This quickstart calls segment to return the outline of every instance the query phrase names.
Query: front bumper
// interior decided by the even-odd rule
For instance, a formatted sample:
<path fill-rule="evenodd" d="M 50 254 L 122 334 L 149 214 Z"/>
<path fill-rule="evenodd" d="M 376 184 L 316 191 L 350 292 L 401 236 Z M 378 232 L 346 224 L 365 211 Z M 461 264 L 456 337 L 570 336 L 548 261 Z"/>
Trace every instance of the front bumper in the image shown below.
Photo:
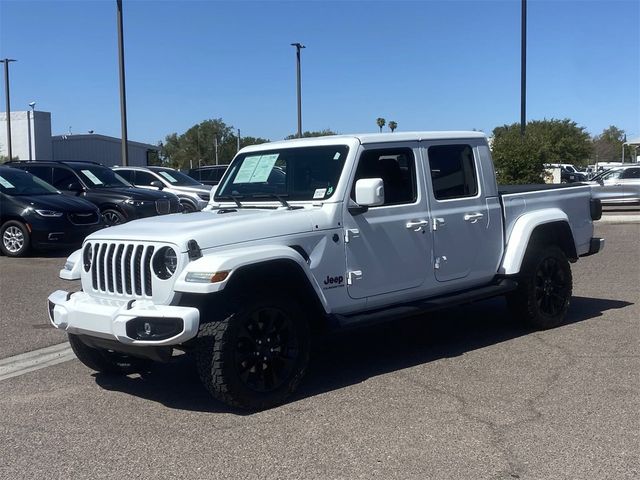
<path fill-rule="evenodd" d="M 199 312 L 197 308 L 163 305 L 156 305 L 147 300 L 134 300 L 127 302 L 120 300 L 109 300 L 92 297 L 84 292 L 68 292 L 59 290 L 52 293 L 48 298 L 49 319 L 54 327 L 75 334 L 117 341 L 123 344 L 142 346 L 164 346 L 181 344 L 197 336 L 199 325 Z M 154 330 L 159 333 L 154 335 Z"/>

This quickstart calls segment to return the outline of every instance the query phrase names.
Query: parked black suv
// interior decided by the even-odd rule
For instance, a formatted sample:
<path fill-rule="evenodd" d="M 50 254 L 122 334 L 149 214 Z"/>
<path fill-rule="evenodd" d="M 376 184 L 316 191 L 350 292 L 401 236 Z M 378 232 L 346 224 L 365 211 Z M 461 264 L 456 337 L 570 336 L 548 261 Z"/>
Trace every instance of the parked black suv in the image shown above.
<path fill-rule="evenodd" d="M 86 200 L 66 196 L 47 183 L 25 171 L 0 166 L 0 249 L 6 256 L 17 257 L 26 255 L 30 249 L 41 249 L 51 247 L 67 247 L 80 245 L 86 236 L 104 226 L 98 208 Z"/>
<path fill-rule="evenodd" d="M 218 185 L 222 177 L 226 171 L 229 165 L 209 165 L 196 168 L 188 170 L 188 175 L 203 184 L 213 186 Z"/>
<path fill-rule="evenodd" d="M 6 163 L 11 167 L 23 169 L 42 179 L 68 195 L 77 196 L 88 200 L 97 206 L 102 214 L 105 224 L 112 225 L 123 223 L 130 220 L 162 214 L 174 213 L 182 211 L 178 197 L 170 193 L 136 188 L 110 169 L 100 164 L 89 162 L 63 161 L 45 161 L 15 162 Z"/>

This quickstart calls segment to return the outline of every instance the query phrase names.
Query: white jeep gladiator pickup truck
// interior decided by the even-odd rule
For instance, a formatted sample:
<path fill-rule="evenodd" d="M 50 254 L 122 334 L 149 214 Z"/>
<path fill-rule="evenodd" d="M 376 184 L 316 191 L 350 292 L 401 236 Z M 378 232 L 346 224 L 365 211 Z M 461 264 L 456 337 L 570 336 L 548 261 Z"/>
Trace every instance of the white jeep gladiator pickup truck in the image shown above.
<path fill-rule="evenodd" d="M 605 240 L 593 237 L 593 221 L 601 216 L 600 202 L 591 198 L 590 187 L 577 184 L 555 186 L 533 185 L 498 189 L 486 136 L 477 132 L 421 132 L 338 136 L 277 142 L 243 148 L 235 157 L 205 211 L 143 219 L 99 231 L 87 237 L 82 248 L 71 255 L 59 275 L 66 280 L 81 280 L 81 292 L 56 291 L 48 297 L 48 310 L 52 326 L 67 331 L 72 348 L 83 363 L 94 370 L 113 373 L 130 371 L 151 360 L 166 360 L 183 352 L 194 352 L 202 382 L 215 398 L 239 408 L 264 409 L 282 402 L 296 389 L 308 365 L 311 339 L 323 331 L 409 315 L 506 294 L 513 315 L 540 329 L 558 326 L 565 317 L 572 293 L 572 277 L 569 263 L 602 250 Z"/>

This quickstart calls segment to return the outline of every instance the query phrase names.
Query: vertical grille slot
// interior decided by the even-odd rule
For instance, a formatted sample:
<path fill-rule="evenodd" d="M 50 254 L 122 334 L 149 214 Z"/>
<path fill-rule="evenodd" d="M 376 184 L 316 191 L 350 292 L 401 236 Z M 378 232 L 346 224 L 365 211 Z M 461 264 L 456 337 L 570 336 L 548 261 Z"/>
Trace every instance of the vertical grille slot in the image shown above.
<path fill-rule="evenodd" d="M 98 251 L 97 266 L 99 270 L 98 273 L 99 286 L 99 290 L 104 291 L 106 290 L 105 272 L 106 266 L 105 259 L 105 255 L 107 247 L 107 244 L 100 244 Z"/>
<path fill-rule="evenodd" d="M 120 294 L 123 293 L 122 262 L 123 253 L 124 249 L 124 245 L 120 244 L 117 248 L 115 257 L 114 261 L 115 281 L 116 292 Z"/>
<path fill-rule="evenodd" d="M 133 263 L 133 273 L 135 290 L 135 294 L 141 296 L 142 294 L 142 280 L 141 263 L 144 246 L 140 245 L 136 247 L 135 252 Z"/>
<path fill-rule="evenodd" d="M 123 274 L 125 281 L 125 286 L 126 294 L 131 295 L 132 293 L 132 275 L 131 260 L 134 246 L 129 244 L 126 248 L 126 252 L 124 260 L 124 270 Z"/>
<path fill-rule="evenodd" d="M 154 250 L 154 246 L 148 246 L 146 250 L 144 257 L 144 285 L 145 295 L 152 296 L 152 289 L 151 266 L 151 260 Z"/>
<path fill-rule="evenodd" d="M 114 256 L 115 244 L 110 244 L 107 250 L 105 262 L 105 266 L 107 282 L 107 288 L 108 292 L 114 292 L 114 273 L 113 262 Z"/>
<path fill-rule="evenodd" d="M 98 289 L 97 274 L 97 265 L 96 261 L 98 254 L 98 244 L 93 244 L 92 246 L 91 244 L 93 264 L 91 269 L 92 283 L 93 289 L 96 290 Z"/>

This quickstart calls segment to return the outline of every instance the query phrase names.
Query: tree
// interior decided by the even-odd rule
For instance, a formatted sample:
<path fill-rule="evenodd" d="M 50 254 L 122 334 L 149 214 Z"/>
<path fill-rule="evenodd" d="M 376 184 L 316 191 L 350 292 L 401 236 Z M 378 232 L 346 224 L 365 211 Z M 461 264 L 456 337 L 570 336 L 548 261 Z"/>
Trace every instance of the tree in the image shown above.
<path fill-rule="evenodd" d="M 337 133 L 328 128 L 323 130 L 315 131 L 304 131 L 301 138 L 305 138 L 327 136 L 337 135 Z M 289 140 L 297 138 L 297 134 L 292 134 L 285 137 L 285 140 Z"/>
<path fill-rule="evenodd" d="M 379 117 L 376 119 L 376 123 L 380 130 L 380 132 L 382 132 L 382 128 L 385 126 L 386 122 L 385 118 Z"/>
<path fill-rule="evenodd" d="M 393 121 L 390 121 L 388 124 L 389 127 L 392 133 L 397 129 L 397 122 Z"/>
<path fill-rule="evenodd" d="M 580 165 L 586 164 L 592 149 L 592 145 L 590 137 L 583 127 L 568 119 L 561 120 L 551 119 L 552 120 L 532 121 L 527 124 L 524 138 L 520 134 L 520 123 L 496 127 L 493 131 L 492 151 L 499 183 L 543 183 L 544 164 L 551 163 L 570 163 Z"/>
<path fill-rule="evenodd" d="M 164 142 L 159 143 L 160 151 L 159 157 L 163 164 L 184 169 L 203 165 L 216 164 L 216 142 L 218 153 L 218 164 L 224 164 L 229 163 L 237 151 L 237 138 L 235 129 L 218 118 L 206 120 L 193 126 L 182 134 L 172 133 L 166 136 Z M 241 147 L 253 144 L 269 142 L 267 139 L 251 137 L 241 137 Z"/>
<path fill-rule="evenodd" d="M 592 163 L 601 162 L 619 162 L 622 158 L 622 149 L 623 145 L 626 141 L 626 136 L 625 131 L 612 125 L 605 129 L 600 135 L 596 135 L 593 139 L 593 154 L 591 158 Z M 625 162 L 633 162 L 634 160 L 631 147 L 625 150 Z"/>

